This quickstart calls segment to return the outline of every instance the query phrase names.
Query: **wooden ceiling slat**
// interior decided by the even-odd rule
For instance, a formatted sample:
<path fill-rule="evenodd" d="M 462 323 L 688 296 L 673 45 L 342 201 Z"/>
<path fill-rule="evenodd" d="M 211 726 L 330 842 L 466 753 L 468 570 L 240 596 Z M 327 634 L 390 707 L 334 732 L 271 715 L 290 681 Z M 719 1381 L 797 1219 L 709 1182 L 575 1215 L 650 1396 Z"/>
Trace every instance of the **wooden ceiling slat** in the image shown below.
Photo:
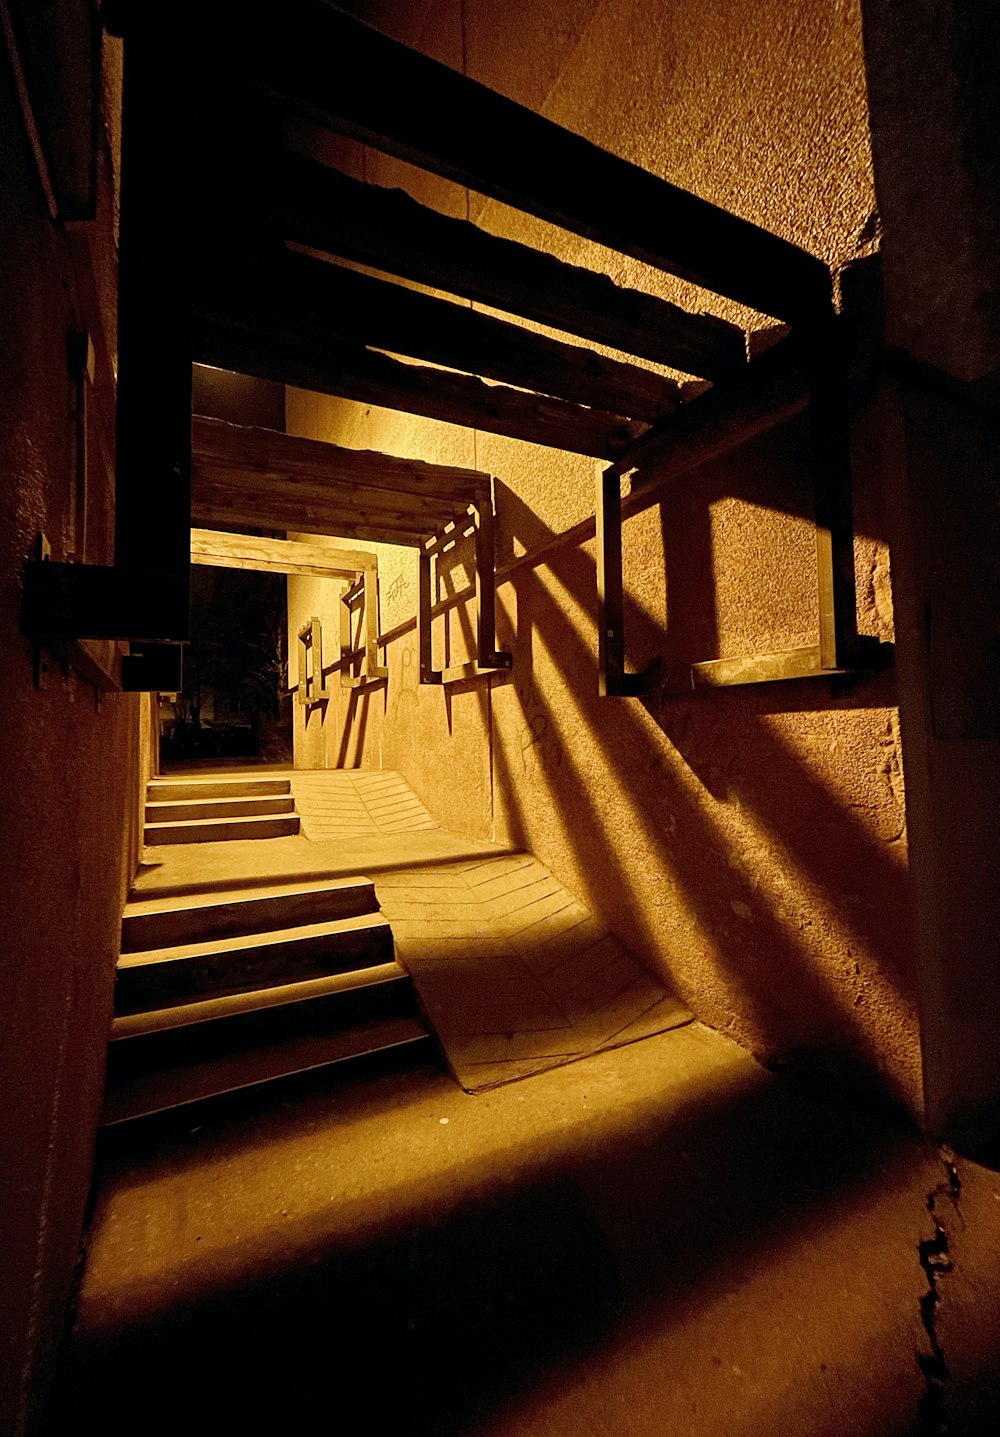
<path fill-rule="evenodd" d="M 193 467 L 192 484 L 230 493 L 236 496 L 252 496 L 264 493 L 279 493 L 304 504 L 351 506 L 390 513 L 409 514 L 422 523 L 434 523 L 441 514 L 450 514 L 466 508 L 468 503 L 453 496 L 405 493 L 391 489 L 337 482 L 326 482 L 289 475 L 269 474 L 198 463 Z"/>
<path fill-rule="evenodd" d="M 233 489 L 198 479 L 195 488 L 195 501 L 198 506 L 216 505 L 242 509 L 246 512 L 273 512 L 280 507 L 286 512 L 321 513 L 339 521 L 354 518 L 373 525 L 383 525 L 388 529 L 407 531 L 417 534 L 430 532 L 455 516 L 455 511 L 440 508 L 424 512 L 373 506 L 341 494 L 328 497 L 304 497 L 297 488 L 272 485 L 265 491 Z M 258 527 L 269 527 L 262 523 Z"/>
<path fill-rule="evenodd" d="M 424 526 L 421 530 L 393 525 L 381 515 L 377 521 L 356 512 L 316 506 L 305 506 L 267 495 L 250 497 L 195 491 L 192 501 L 192 522 L 199 525 L 229 525 L 289 532 L 322 534 L 371 542 L 386 542 L 416 547 L 438 526 Z"/>
<path fill-rule="evenodd" d="M 711 381 L 743 368 L 747 362 L 743 329 L 707 314 L 693 314 L 660 298 L 618 285 L 611 278 L 478 228 L 475 224 L 438 213 L 403 192 L 370 185 L 300 155 L 288 154 L 283 162 L 282 184 L 261 192 L 262 202 L 277 194 L 271 219 L 286 238 L 568 333 Z"/>
<path fill-rule="evenodd" d="M 234 233 L 231 242 L 221 242 L 196 279 L 195 304 L 203 293 L 214 303 L 224 293 L 235 312 L 254 320 L 289 322 L 297 328 L 307 325 L 354 342 L 513 385 L 611 413 L 651 422 L 680 406 L 681 392 L 678 383 L 644 367 L 606 358 L 590 350 L 481 313 L 464 305 L 293 251 L 279 250 L 271 257 L 256 256 L 242 273 L 236 258 L 240 253 L 239 235 Z"/>
<path fill-rule="evenodd" d="M 348 341 L 244 320 L 231 314 L 195 311 L 192 328 L 192 357 L 195 362 L 291 384 L 301 388 L 407 412 L 592 457 L 614 459 L 641 431 L 643 426 L 622 421 L 618 416 L 420 365 L 407 364 Z"/>
<path fill-rule="evenodd" d="M 489 475 L 473 469 L 442 465 L 365 450 L 359 450 L 259 427 L 233 424 L 206 416 L 195 416 L 192 425 L 192 456 L 195 463 L 231 467 L 259 473 L 262 477 L 273 474 L 376 487 L 417 494 L 433 494 L 456 501 L 472 501 L 490 488 Z"/>
<path fill-rule="evenodd" d="M 198 17 L 198 60 L 207 87 L 220 66 L 304 115 L 331 128 L 566 229 L 786 321 L 811 320 L 828 313 L 833 302 L 828 267 L 801 248 L 640 168 L 453 70 L 373 30 L 323 0 L 284 0 L 278 24 L 269 11 L 228 0 L 202 0 Z"/>
<path fill-rule="evenodd" d="M 191 532 L 191 549 L 192 563 L 210 566 L 327 578 L 353 579 L 359 570 L 376 559 L 373 554 L 322 546 L 306 542 L 264 538 L 243 534 L 193 528 Z"/>

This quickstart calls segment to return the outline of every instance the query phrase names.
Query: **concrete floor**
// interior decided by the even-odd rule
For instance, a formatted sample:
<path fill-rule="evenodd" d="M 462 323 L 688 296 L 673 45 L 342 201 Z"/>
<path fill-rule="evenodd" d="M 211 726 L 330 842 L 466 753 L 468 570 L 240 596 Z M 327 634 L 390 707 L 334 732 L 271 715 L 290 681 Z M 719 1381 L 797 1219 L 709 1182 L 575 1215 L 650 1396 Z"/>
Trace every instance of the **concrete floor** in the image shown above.
<path fill-rule="evenodd" d="M 958 1159 L 958 1203 L 943 1154 L 913 1137 L 765 1071 L 728 1040 L 695 1024 L 473 1097 L 433 1068 L 286 1091 L 263 1107 L 230 1105 L 104 1150 L 76 1328 L 64 1388 L 63 1432 L 92 1424 L 102 1432 L 268 1432 L 489 1437 L 845 1437 L 995 1432 L 1000 1410 L 1000 1180 L 989 1170 Z M 927 1300 L 933 1261 L 940 1304 Z M 926 1317 L 948 1368 L 935 1361 Z"/>

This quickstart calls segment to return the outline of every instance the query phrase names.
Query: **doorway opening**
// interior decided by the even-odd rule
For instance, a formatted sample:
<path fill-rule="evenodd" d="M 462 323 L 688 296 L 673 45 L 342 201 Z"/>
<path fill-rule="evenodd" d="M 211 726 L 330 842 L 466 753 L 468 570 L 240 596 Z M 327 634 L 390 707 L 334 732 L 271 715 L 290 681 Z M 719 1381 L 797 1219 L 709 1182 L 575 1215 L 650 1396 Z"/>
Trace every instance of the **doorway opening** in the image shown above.
<path fill-rule="evenodd" d="M 195 565 L 192 569 L 191 604 L 191 641 L 185 652 L 182 687 L 176 694 L 160 694 L 160 756 L 162 766 L 236 764 L 286 765 L 292 762 L 292 700 L 287 688 L 286 576 L 252 570 Z"/>

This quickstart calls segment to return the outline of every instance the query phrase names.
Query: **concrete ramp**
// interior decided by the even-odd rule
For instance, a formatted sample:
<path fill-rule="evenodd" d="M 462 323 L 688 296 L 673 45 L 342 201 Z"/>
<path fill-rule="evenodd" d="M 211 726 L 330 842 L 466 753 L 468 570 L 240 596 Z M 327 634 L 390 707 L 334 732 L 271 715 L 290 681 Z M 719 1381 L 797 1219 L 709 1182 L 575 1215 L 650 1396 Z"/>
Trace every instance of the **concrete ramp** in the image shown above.
<path fill-rule="evenodd" d="M 438 826 L 400 773 L 388 771 L 352 770 L 296 770 L 289 773 L 296 809 L 302 821 L 302 832 L 312 841 L 425 831 Z"/>

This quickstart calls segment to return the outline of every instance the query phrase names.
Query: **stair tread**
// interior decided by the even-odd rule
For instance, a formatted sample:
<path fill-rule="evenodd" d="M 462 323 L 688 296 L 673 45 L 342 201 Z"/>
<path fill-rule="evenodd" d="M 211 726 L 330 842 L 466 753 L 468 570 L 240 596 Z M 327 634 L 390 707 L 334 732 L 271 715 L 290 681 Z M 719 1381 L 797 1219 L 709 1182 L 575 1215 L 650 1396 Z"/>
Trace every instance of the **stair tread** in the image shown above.
<path fill-rule="evenodd" d="M 186 778 L 182 777 L 159 776 L 148 780 L 147 791 L 157 790 L 170 787 L 236 787 L 250 783 L 283 786 L 286 790 L 291 781 L 290 775 L 253 777 L 248 775 L 238 777 L 210 776 Z"/>
<path fill-rule="evenodd" d="M 302 939 L 332 937 L 365 929 L 382 930 L 390 927 L 388 919 L 381 912 L 372 912 L 334 920 L 227 937 L 222 936 L 197 942 L 167 946 L 121 954 L 117 966 L 119 970 L 137 968 L 159 963 L 177 962 L 244 950 L 250 951 L 265 946 L 277 946 Z"/>
<path fill-rule="evenodd" d="M 367 968 L 232 994 L 220 995 L 198 1001 L 119 1016 L 112 1021 L 111 1038 L 112 1044 L 151 1033 L 173 1030 L 253 1012 L 300 1003 L 383 984 L 409 980 L 406 971 L 398 962 L 388 962 Z"/>
<path fill-rule="evenodd" d="M 258 805 L 262 803 L 287 803 L 293 806 L 287 811 L 294 811 L 294 799 L 292 793 L 277 793 L 272 795 L 217 795 L 185 799 L 147 799 L 145 805 L 146 811 L 183 808 L 195 810 L 217 805 Z M 243 816 L 256 816 L 250 813 Z"/>
<path fill-rule="evenodd" d="M 157 913 L 182 912 L 199 908 L 211 908 L 278 898 L 308 895 L 373 886 L 372 880 L 366 876 L 352 875 L 321 880 L 295 881 L 250 888 L 235 888 L 188 895 L 172 894 L 166 897 L 130 898 L 124 909 L 123 919 Z"/>
<path fill-rule="evenodd" d="M 134 1075 L 108 1089 L 102 1121 L 106 1126 L 300 1074 L 348 1060 L 410 1044 L 429 1042 L 430 1034 L 418 1018 L 406 1017 L 361 1024 L 320 1037 L 312 1036 L 263 1046 L 241 1053 Z"/>
<path fill-rule="evenodd" d="M 158 831 L 168 828 L 199 828 L 224 825 L 251 825 L 258 826 L 293 820 L 297 822 L 299 817 L 294 811 L 286 814 L 250 815 L 195 819 L 186 818 L 167 822 L 145 824 L 146 831 Z"/>

